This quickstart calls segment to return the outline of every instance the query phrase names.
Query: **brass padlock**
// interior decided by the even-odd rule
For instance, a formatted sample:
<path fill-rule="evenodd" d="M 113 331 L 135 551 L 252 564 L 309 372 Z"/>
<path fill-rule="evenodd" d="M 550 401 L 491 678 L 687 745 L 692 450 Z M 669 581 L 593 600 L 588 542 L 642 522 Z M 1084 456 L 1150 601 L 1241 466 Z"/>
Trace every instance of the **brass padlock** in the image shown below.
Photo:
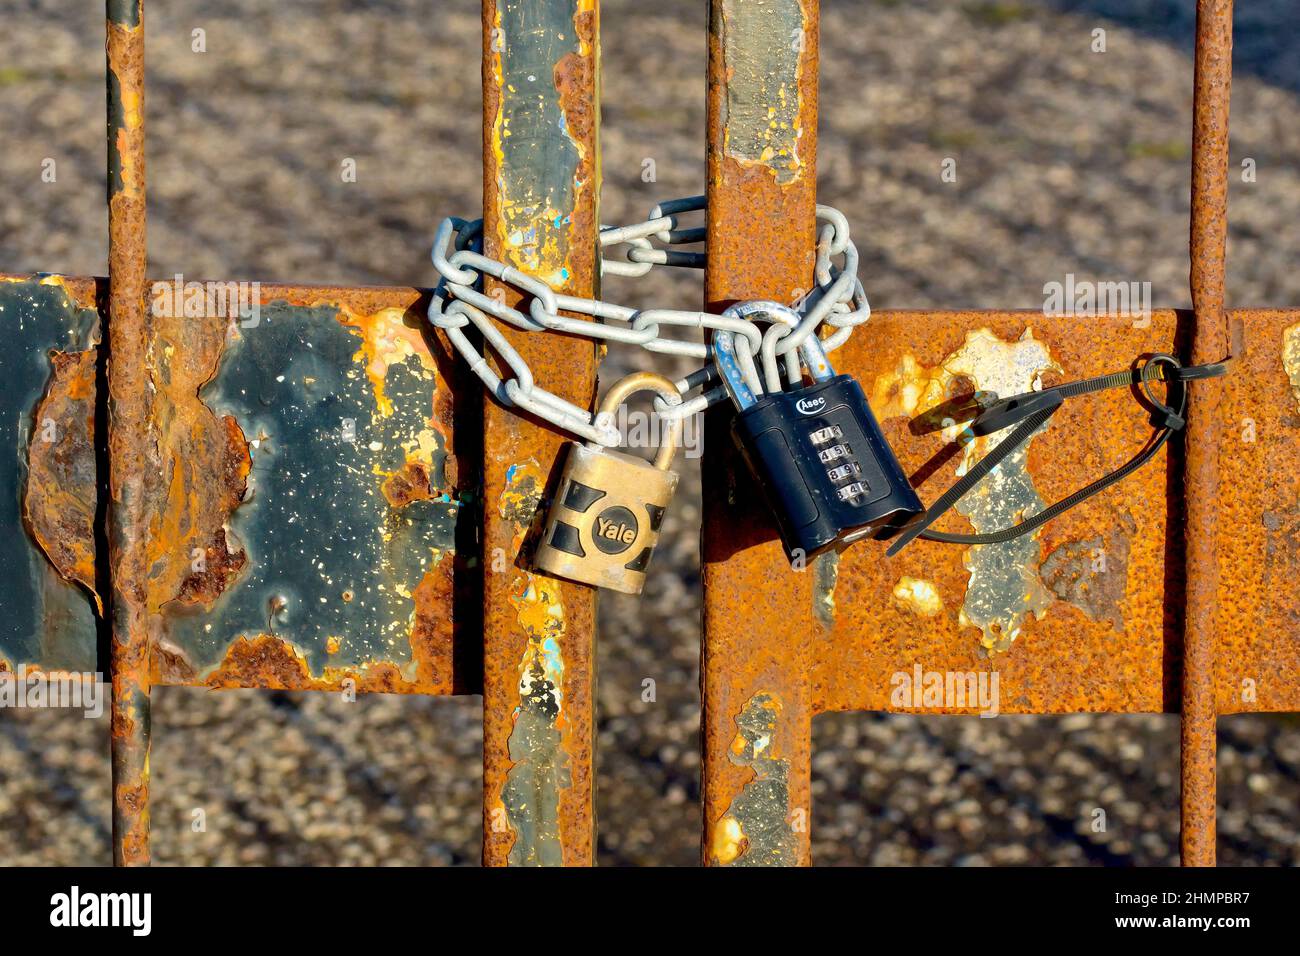
<path fill-rule="evenodd" d="M 684 422 L 681 418 L 667 419 L 661 444 L 653 465 L 643 459 L 589 443 L 571 443 L 557 494 L 548 511 L 546 523 L 533 565 L 551 575 L 631 594 L 640 594 L 664 515 L 679 481 L 678 474 L 668 469 L 673 459 Z M 600 409 L 600 415 L 612 415 L 632 393 L 651 389 L 673 402 L 680 398 L 671 380 L 651 372 L 637 372 L 613 384 Z"/>

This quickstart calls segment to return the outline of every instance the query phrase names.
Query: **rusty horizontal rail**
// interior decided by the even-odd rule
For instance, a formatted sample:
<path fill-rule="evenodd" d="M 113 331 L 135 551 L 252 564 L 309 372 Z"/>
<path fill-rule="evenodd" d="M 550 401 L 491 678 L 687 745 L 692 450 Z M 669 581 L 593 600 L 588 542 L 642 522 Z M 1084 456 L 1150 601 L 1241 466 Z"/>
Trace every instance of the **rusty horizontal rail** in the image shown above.
<path fill-rule="evenodd" d="M 808 713 L 850 709 L 908 712 L 917 708 L 894 700 L 893 676 L 923 662 L 927 671 L 998 671 L 1003 713 L 1179 711 L 1180 566 L 1169 516 L 1178 514 L 1177 462 L 1161 459 L 1109 493 L 1045 529 L 1034 568 L 1044 592 L 1036 605 L 998 584 L 997 567 L 970 561 L 962 549 L 924 542 L 886 563 L 868 545 L 788 578 L 798 590 L 794 600 L 778 593 L 767 610 L 773 617 L 799 619 L 815 638 L 808 660 Z M 1300 599 L 1289 586 L 1300 558 L 1287 543 L 1300 533 L 1292 517 L 1272 504 L 1279 494 L 1300 496 L 1300 474 L 1287 423 L 1299 414 L 1300 309 L 1228 312 L 1242 364 L 1225 383 L 1219 413 L 1227 432 L 1249 419 L 1258 436 L 1224 461 L 1224 481 L 1235 489 L 1216 547 L 1225 573 L 1216 619 L 1232 651 L 1217 657 L 1214 684 L 1218 712 L 1300 711 L 1300 654 L 1294 641 L 1278 640 L 1300 609 Z M 1072 325 L 1031 312 L 881 312 L 839 353 L 840 364 L 870 384 L 872 403 L 921 488 L 938 479 L 932 462 L 952 453 L 938 432 L 911 433 L 912 421 L 951 390 L 991 383 L 1015 351 L 1038 350 L 1046 381 L 1090 375 L 1131 354 L 1132 320 L 1119 318 Z M 1035 439 L 1020 469 L 1045 501 L 1070 491 L 1070 476 L 1125 455 L 1133 441 L 1128 400 L 1119 394 L 1067 406 L 1047 431 Z M 452 626 L 435 631 L 429 657 L 451 665 L 436 682 L 386 684 L 353 673 L 356 690 L 473 693 L 477 627 L 460 625 L 477 592 L 478 569 L 461 553 L 426 609 L 434 619 L 449 614 Z M 264 317 L 305 310 L 319 323 L 418 315 L 427 296 L 425 290 L 268 286 Z M 82 314 L 104 298 L 105 279 L 0 276 L 0 298 L 26 329 L 50 327 L 29 317 Z M 343 690 L 340 676 L 303 681 L 297 670 L 223 668 L 196 677 L 208 685 Z M 1140 342 L 1151 350 L 1175 348 L 1191 330 L 1191 314 L 1156 310 Z M 86 398 L 74 383 L 56 381 L 42 391 L 49 401 L 68 395 L 71 421 L 85 417 Z M 156 648 L 151 670 L 158 682 L 174 682 L 185 673 Z M 734 542 L 742 555 L 769 535 L 758 522 L 749 540 Z M 985 644 L 1007 638 L 1008 651 L 991 657 Z M 94 545 L 71 537 L 62 539 L 71 553 Z M 925 711 L 978 713 L 980 708 L 925 707 Z M 440 404 L 452 415 L 450 389 L 440 389 Z M 9 670 L 40 661 L 9 659 L 0 666 Z M 1260 529 L 1255 536 L 1234 533 L 1240 525 Z M 84 649 L 93 663 L 93 632 Z M 741 733 L 733 723 L 728 748 Z M 237 647 L 236 634 L 221 637 Z"/>

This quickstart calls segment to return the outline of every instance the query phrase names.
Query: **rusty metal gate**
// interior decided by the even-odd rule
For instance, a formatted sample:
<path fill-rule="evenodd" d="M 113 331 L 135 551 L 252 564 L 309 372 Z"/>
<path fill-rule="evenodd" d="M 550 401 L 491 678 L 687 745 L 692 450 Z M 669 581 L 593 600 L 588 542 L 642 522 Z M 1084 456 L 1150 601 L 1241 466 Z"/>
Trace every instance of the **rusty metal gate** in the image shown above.
<path fill-rule="evenodd" d="M 593 859 L 593 592 L 525 569 L 539 505 L 554 487 L 560 435 L 487 401 L 425 318 L 427 289 L 261 285 L 261 314 L 187 306 L 188 290 L 147 281 L 143 0 L 107 0 L 109 278 L 0 275 L 0 309 L 13 351 L 0 395 L 18 455 L 4 466 L 5 497 L 0 673 L 80 677 L 112 669 L 113 856 L 119 865 L 149 862 L 150 687 L 159 684 L 484 696 L 484 863 L 589 865 Z M 1216 716 L 1227 713 L 1300 710 L 1300 510 L 1270 504 L 1300 499 L 1300 309 L 1224 310 L 1232 2 L 1197 2 L 1189 313 L 1158 309 L 1141 329 L 1122 316 L 1032 324 L 1037 311 L 880 311 L 836 357 L 839 369 L 857 375 L 915 483 L 963 453 L 938 431 L 908 432 L 918 415 L 971 389 L 1025 392 L 1049 372 L 1074 380 L 1119 367 L 1137 351 L 1176 353 L 1197 363 L 1237 357 L 1228 379 L 1192 385 L 1186 441 L 1112 491 L 1020 542 L 959 549 L 921 542 L 893 561 L 866 544 L 792 574 L 717 420 L 705 462 L 703 710 L 704 862 L 723 865 L 808 864 L 812 717 L 831 710 L 897 710 L 890 676 L 913 668 L 999 674 L 1004 713 L 1181 712 L 1183 863 L 1214 863 Z M 814 263 L 819 21 L 817 0 L 711 0 L 708 63 L 708 308 L 760 297 L 789 301 L 811 285 Z M 598 289 L 598 0 L 483 0 L 484 251 L 532 274 L 564 275 L 565 291 L 587 295 Z M 985 530 L 1071 490 L 1063 478 L 1120 458 L 1132 443 L 1119 396 L 1068 409 L 950 523 Z M 590 408 L 600 355 L 589 341 L 506 331 L 511 343 L 571 401 Z M 528 94 L 524 76 L 553 78 L 544 95 Z M 1089 436 L 1086 442 L 1055 441 L 1056 431 Z"/>

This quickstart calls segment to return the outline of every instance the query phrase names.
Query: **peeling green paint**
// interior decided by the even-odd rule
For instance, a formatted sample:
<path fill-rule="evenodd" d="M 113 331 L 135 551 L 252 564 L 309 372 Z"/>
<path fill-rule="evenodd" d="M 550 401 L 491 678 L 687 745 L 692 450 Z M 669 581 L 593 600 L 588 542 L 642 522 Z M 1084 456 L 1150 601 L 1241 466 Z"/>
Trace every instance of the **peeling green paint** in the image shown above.
<path fill-rule="evenodd" d="M 814 559 L 813 610 L 815 616 L 821 625 L 828 630 L 833 627 L 835 620 L 835 590 L 837 583 L 841 556 L 839 552 L 831 551 L 823 554 Z"/>
<path fill-rule="evenodd" d="M 504 252 L 517 267 L 557 286 L 565 284 L 569 225 L 575 207 L 581 148 L 570 131 L 553 74 L 564 56 L 581 52 L 574 20 L 579 11 L 578 2 L 562 3 L 527 0 L 500 0 L 497 5 L 501 96 L 492 138 L 498 154 L 499 227 Z"/>
<path fill-rule="evenodd" d="M 1300 407 L 1300 322 L 1284 330 L 1283 335 L 1282 361 L 1296 402 Z"/>
<path fill-rule="evenodd" d="M 800 178 L 804 165 L 798 153 L 801 139 L 799 78 L 802 65 L 805 23 L 801 0 L 721 0 L 714 4 L 715 15 L 714 28 L 718 33 L 727 79 L 723 124 L 726 154 L 744 163 L 763 165 L 773 172 L 778 183 L 787 184 Z"/>
<path fill-rule="evenodd" d="M 563 642 L 566 624 L 557 581 L 542 575 L 525 571 L 516 573 L 509 598 L 526 639 L 519 663 L 518 704 L 514 711 L 514 725 L 508 740 L 510 764 L 501 797 L 514 838 L 507 861 L 512 866 L 563 866 L 563 846 L 559 826 L 560 789 L 573 785 L 561 725 L 564 714 L 564 674 Z M 508 466 L 498 502 L 498 514 L 515 525 L 515 548 L 524 538 L 541 502 L 545 483 L 543 470 L 535 459 L 530 458 Z"/>
<path fill-rule="evenodd" d="M 55 277 L 15 282 L 0 280 L 0 326 L 8 339 L 0 355 L 0 525 L 0 658 L 16 668 L 25 664 L 52 670 L 94 672 L 97 668 L 96 621 L 91 596 L 59 574 L 30 535 L 22 516 L 23 493 L 27 480 L 28 447 L 33 437 L 32 413 L 52 376 L 51 351 L 79 352 L 94 348 L 100 334 L 96 309 L 78 307 Z M 55 422 L 54 436 L 66 436 L 69 430 Z"/>
<path fill-rule="evenodd" d="M 106 0 L 106 15 L 108 21 L 117 25 L 128 28 L 134 28 L 139 26 L 141 21 L 141 0 Z"/>
<path fill-rule="evenodd" d="M 107 76 L 107 110 L 108 200 L 120 193 L 124 185 L 122 159 L 118 144 L 118 132 L 125 128 L 125 114 L 120 81 L 116 73 L 109 69 Z"/>
<path fill-rule="evenodd" d="M 971 546 L 963 560 L 971 575 L 960 617 L 961 624 L 980 628 L 983 648 L 992 653 L 1009 650 L 1029 613 L 1041 618 L 1053 599 L 1038 576 L 1041 547 L 1037 532 L 1004 544 Z M 1028 327 L 1017 342 L 1003 342 L 985 328 L 969 334 L 961 349 L 943 363 L 947 373 L 968 378 L 977 390 L 1006 396 L 1027 392 L 1041 387 L 1041 376 L 1050 370 L 1060 371 L 1044 343 L 1036 340 Z M 1034 514 L 1046 506 L 1035 487 L 1026 465 L 1031 438 L 980 482 L 956 506 L 956 510 L 969 519 L 976 533 L 989 532 L 1014 525 L 1023 515 Z M 963 475 L 987 449 L 995 446 L 1006 435 L 1006 429 L 968 445 L 958 473 Z"/>
<path fill-rule="evenodd" d="M 559 790 L 573 784 L 559 724 L 563 713 L 564 664 L 561 647 L 565 624 L 556 581 L 541 575 L 525 574 L 517 583 L 511 600 L 527 638 L 519 669 L 519 704 L 514 711 L 514 725 L 507 744 L 511 763 L 502 792 L 502 800 L 515 838 L 507 858 L 512 866 L 563 866 L 563 849 L 559 825 Z"/>
<path fill-rule="evenodd" d="M 249 558 L 239 579 L 207 610 L 172 610 L 169 633 L 201 675 L 212 671 L 235 639 L 268 633 L 297 647 L 314 675 L 329 667 L 358 668 L 377 659 L 396 663 L 410 679 L 415 675 L 410 641 L 415 612 L 413 592 L 425 574 L 454 548 L 458 501 L 444 493 L 395 505 L 384 495 L 385 478 L 403 468 L 415 449 L 426 449 L 429 488 L 443 488 L 445 449 L 430 425 L 436 378 L 414 353 L 388 362 L 379 384 L 372 379 L 360 329 L 342 323 L 334 307 L 305 308 L 274 303 L 261 309 L 260 323 L 229 342 L 216 376 L 199 395 L 218 414 L 232 415 L 250 443 L 251 468 L 245 499 L 232 516 L 226 529 L 232 553 L 244 548 Z"/>
<path fill-rule="evenodd" d="M 737 733 L 728 756 L 733 763 L 753 769 L 755 777 L 742 788 L 715 829 L 712 850 L 715 861 L 723 865 L 748 867 L 765 866 L 792 866 L 798 864 L 798 841 L 790 821 L 789 758 L 774 756 L 773 746 L 782 712 L 779 696 L 770 692 L 758 692 L 748 701 L 736 719 Z"/>

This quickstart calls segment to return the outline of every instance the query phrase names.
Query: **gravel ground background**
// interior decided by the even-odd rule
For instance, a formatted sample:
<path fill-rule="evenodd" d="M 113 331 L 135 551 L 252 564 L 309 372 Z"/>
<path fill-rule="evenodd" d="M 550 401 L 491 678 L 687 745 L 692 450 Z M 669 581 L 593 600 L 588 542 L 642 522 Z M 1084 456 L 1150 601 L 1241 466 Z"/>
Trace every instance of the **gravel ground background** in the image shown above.
<path fill-rule="evenodd" d="M 824 0 L 819 196 L 847 212 L 864 259 L 861 272 L 876 307 L 1038 306 L 1043 283 L 1072 273 L 1151 282 L 1157 306 L 1186 306 L 1192 0 L 1082 0 L 977 2 Z M 478 5 L 470 0 L 175 1 L 148 5 L 150 274 L 353 283 L 431 284 L 426 250 L 437 216 L 476 213 L 480 193 Z M 175 864 L 475 864 L 480 840 L 480 699 L 368 698 L 349 705 L 331 696 L 159 689 L 155 699 L 153 826 L 156 861 Z M 825 715 L 815 723 L 813 847 L 819 864 L 1169 864 L 1177 859 L 1177 720 L 1166 716 L 964 719 L 862 715 Z M 689 461 L 643 601 L 604 596 L 599 643 L 599 863 L 692 864 L 698 859 L 699 463 Z M 0 269 L 105 273 L 102 5 L 74 0 L 8 0 L 0 53 Z M 705 5 L 687 0 L 604 0 L 603 221 L 637 218 L 658 200 L 703 189 Z M 1232 182 L 1229 301 L 1236 306 L 1300 303 L 1300 33 L 1295 0 L 1239 3 L 1232 160 L 1255 159 L 1257 183 Z M 67 713 L 12 711 L 0 716 L 0 864 L 108 863 L 108 724 Z M 1219 848 L 1223 864 L 1300 863 L 1300 724 L 1291 718 L 1239 717 L 1221 721 Z M 608 284 L 612 297 L 690 306 L 699 300 L 698 278 L 657 277 L 639 286 Z M 958 159 L 958 183 L 939 181 L 943 158 Z M 658 703 L 640 702 L 643 677 L 657 679 Z M 1090 832 L 1094 807 L 1107 809 L 1107 833 Z M 340 182 L 343 159 L 357 160 L 358 182 Z M 1108 31 L 1105 54 L 1088 51 L 1096 27 Z M 57 183 L 40 181 L 43 158 L 57 160 Z M 641 182 L 643 159 L 654 158 L 658 183 Z M 193 29 L 205 29 L 207 53 L 191 52 Z M 607 381 L 634 357 L 614 352 Z"/>

